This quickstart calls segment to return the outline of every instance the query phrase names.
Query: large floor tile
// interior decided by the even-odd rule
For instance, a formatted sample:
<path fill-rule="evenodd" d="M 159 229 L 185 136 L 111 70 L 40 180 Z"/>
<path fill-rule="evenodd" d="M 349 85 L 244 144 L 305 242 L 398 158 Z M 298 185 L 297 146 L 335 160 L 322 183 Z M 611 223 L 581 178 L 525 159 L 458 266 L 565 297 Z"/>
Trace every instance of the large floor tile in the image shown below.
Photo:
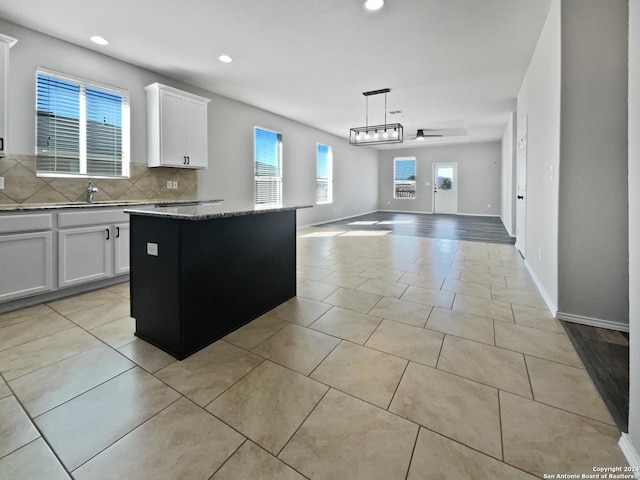
<path fill-rule="evenodd" d="M 130 298 L 130 282 L 124 282 L 122 283 L 116 284 L 105 288 L 109 291 L 115 293 L 125 298 Z"/>
<path fill-rule="evenodd" d="M 269 315 L 292 323 L 296 323 L 303 326 L 307 326 L 329 310 L 331 306 L 326 304 L 305 298 L 299 297 L 294 297 L 268 312 Z"/>
<path fill-rule="evenodd" d="M 245 377 L 224 393 L 208 406 L 207 410 L 276 456 L 289 439 L 328 390 L 327 386 L 269 361 L 265 361 Z"/>
<path fill-rule="evenodd" d="M 100 346 L 101 342 L 91 335 L 78 327 L 73 327 L 52 335 L 10 348 L 0 352 L 0 371 L 7 382 L 11 380 L 86 350 Z"/>
<path fill-rule="evenodd" d="M 141 339 L 137 339 L 120 347 L 118 351 L 136 363 L 147 371 L 153 373 L 177 361 L 174 357 L 156 347 Z"/>
<path fill-rule="evenodd" d="M 339 287 L 319 282 L 308 280 L 304 280 L 297 284 L 297 295 L 315 301 L 321 301 L 336 291 Z"/>
<path fill-rule="evenodd" d="M 332 285 L 344 288 L 355 289 L 365 282 L 367 278 L 354 273 L 344 272 L 334 272 L 329 275 L 321 279 L 322 283 L 326 283 Z M 365 266 L 362 271 L 366 270 Z"/>
<path fill-rule="evenodd" d="M 452 336 L 446 336 L 438 362 L 437 368 L 499 389 L 508 391 L 528 398 L 532 398 L 531 388 L 523 354 L 485 344 Z"/>
<path fill-rule="evenodd" d="M 69 470 L 73 470 L 178 399 L 181 395 L 141 369 L 135 368 L 36 418 L 35 421 L 62 462 Z"/>
<path fill-rule="evenodd" d="M 182 361 L 175 362 L 155 373 L 157 377 L 201 406 L 206 405 L 232 385 L 262 362 L 261 358 L 223 341 L 219 340 Z"/>
<path fill-rule="evenodd" d="M 559 321 L 554 318 L 549 311 L 531 307 L 514 304 L 512 308 L 516 324 L 549 331 L 556 333 L 565 333 Z"/>
<path fill-rule="evenodd" d="M 54 480 L 71 479 L 62 466 L 58 461 L 45 442 L 45 441 L 39 438 L 8 455 L 0 459 L 0 477 L 8 479 L 31 479 Z"/>
<path fill-rule="evenodd" d="M 535 292 L 538 292 L 538 290 L 535 283 L 532 279 L 528 278 L 505 277 L 506 285 L 509 289 L 524 290 Z"/>
<path fill-rule="evenodd" d="M 622 466 L 627 464 L 618 446 L 620 432 L 614 427 L 504 392 L 500 392 L 500 403 L 504 448 L 504 461 L 541 477 L 546 473 L 552 473 L 593 474 L 593 466 Z"/>
<path fill-rule="evenodd" d="M 289 325 L 251 351 L 274 362 L 292 369 L 307 376 L 330 352 L 338 344 L 340 340 L 331 336 L 295 325 Z"/>
<path fill-rule="evenodd" d="M 419 327 L 424 327 L 432 307 L 421 304 L 406 301 L 387 297 L 383 297 L 369 313 L 371 315 L 396 321 Z"/>
<path fill-rule="evenodd" d="M 395 355 L 408 360 L 435 367 L 442 344 L 444 335 L 440 333 L 429 330 L 392 321 L 385 320 L 376 330 L 366 343 L 366 346 L 378 350 Z"/>
<path fill-rule="evenodd" d="M 129 478 L 139 480 L 207 479 L 226 461 L 243 442 L 245 438 L 185 398 L 179 400 L 88 462 L 74 472 L 74 479 L 79 480 L 105 480 Z"/>
<path fill-rule="evenodd" d="M 8 396 L 0 400 L 0 431 L 0 458 L 18 449 L 39 437 L 40 435 L 14 396 Z"/>
<path fill-rule="evenodd" d="M 356 290 L 387 297 L 398 298 L 403 294 L 407 287 L 407 285 L 380 279 L 372 279 L 370 278 L 361 285 Z"/>
<path fill-rule="evenodd" d="M 95 348 L 77 354 L 18 378 L 10 382 L 11 387 L 29 414 L 33 417 L 37 416 L 81 394 L 135 366 L 131 361 L 104 345 L 100 345 Z"/>
<path fill-rule="evenodd" d="M 430 289 L 414 286 L 409 286 L 400 299 L 404 300 L 442 308 L 451 309 L 455 295 L 450 292 L 446 292 L 438 290 Z"/>
<path fill-rule="evenodd" d="M 540 293 L 531 291 L 519 290 L 496 286 L 491 286 L 491 299 L 508 303 L 534 307 L 532 308 L 546 309 L 547 307 Z"/>
<path fill-rule="evenodd" d="M 431 313 L 425 326 L 428 329 L 476 341 L 493 345 L 494 343 L 494 325 L 492 319 L 445 309 L 434 308 Z"/>
<path fill-rule="evenodd" d="M 7 384 L 1 376 L 0 377 L 0 399 L 6 397 L 10 395 L 12 395 L 12 393 Z"/>
<path fill-rule="evenodd" d="M 108 305 L 117 304 L 122 302 L 122 297 L 105 289 L 101 289 L 90 292 L 77 295 L 59 300 L 48 302 L 47 305 L 61 314 L 66 316 L 84 310 L 102 305 Z"/>
<path fill-rule="evenodd" d="M 491 285 L 506 286 L 505 277 L 501 276 L 478 272 L 462 271 L 460 278 L 461 281 L 478 283 L 486 285 Z"/>
<path fill-rule="evenodd" d="M 248 323 L 240 328 L 225 336 L 224 340 L 246 350 L 250 350 L 288 325 L 290 324 L 285 321 L 269 315 L 262 315 L 262 316 Z"/>
<path fill-rule="evenodd" d="M 381 318 L 338 307 L 334 307 L 310 326 L 310 328 L 324 333 L 360 344 L 364 344 L 382 320 Z"/>
<path fill-rule="evenodd" d="M 502 462 L 424 428 L 421 428 L 415 448 L 409 473 L 407 480 L 434 479 L 479 480 L 497 480 L 501 479 L 520 480 L 533 480 L 537 478 Z"/>
<path fill-rule="evenodd" d="M 496 389 L 426 366 L 410 363 L 403 377 L 389 409 L 390 411 L 419 424 L 496 458 L 501 459 L 502 451 L 498 405 L 498 393 Z"/>
<path fill-rule="evenodd" d="M 216 473 L 211 480 L 303 480 L 306 479 L 293 469 L 252 442 L 247 440 L 234 454 Z"/>
<path fill-rule="evenodd" d="M 408 469 L 418 427 L 414 424 L 352 397 L 331 389 L 289 442 L 279 457 L 307 477 L 317 480 L 332 480 L 340 478 L 352 480 L 404 480 Z"/>
<path fill-rule="evenodd" d="M 368 313 L 377 303 L 382 298 L 381 296 L 363 291 L 341 288 L 325 299 L 324 303 L 363 313 Z"/>
<path fill-rule="evenodd" d="M 52 334 L 73 327 L 74 324 L 62 316 L 54 312 L 52 312 L 40 318 L 34 318 L 10 325 L 4 326 L 0 326 L 0 350 L 4 350 L 8 348 L 23 344 Z"/>
<path fill-rule="evenodd" d="M 78 325 L 88 330 L 114 321 L 120 319 L 130 317 L 131 308 L 129 299 L 122 298 L 119 302 L 109 303 L 107 308 L 103 305 L 98 305 L 67 315 L 69 319 Z"/>
<path fill-rule="evenodd" d="M 100 339 L 114 348 L 118 348 L 137 339 L 134 334 L 136 326 L 135 325 L 135 319 L 127 316 L 127 317 L 107 323 L 90 330 L 90 332 Z"/>
<path fill-rule="evenodd" d="M 40 304 L 34 306 L 12 311 L 6 313 L 0 314 L 0 327 L 12 325 L 30 320 L 37 320 L 51 315 L 55 316 L 59 315 L 56 311 L 44 304 Z"/>
<path fill-rule="evenodd" d="M 560 334 L 536 329 L 518 325 L 496 322 L 495 326 L 496 340 L 497 346 L 523 353 L 533 356 L 581 368 L 584 368 L 582 363 L 569 340 L 564 333 Z"/>
<path fill-rule="evenodd" d="M 493 300 L 457 294 L 451 310 L 485 317 L 504 322 L 514 323 L 513 315 L 510 304 Z"/>
<path fill-rule="evenodd" d="M 398 283 L 404 284 L 430 289 L 439 290 L 444 282 L 446 276 L 435 274 L 405 273 L 398 281 Z"/>
<path fill-rule="evenodd" d="M 333 273 L 331 270 L 309 266 L 304 266 L 298 266 L 296 271 L 296 275 L 297 279 L 301 280 L 305 280 L 318 281 L 324 278 Z"/>
<path fill-rule="evenodd" d="M 527 269 L 523 266 L 518 267 L 516 266 L 499 266 L 492 265 L 490 268 L 490 274 L 495 275 L 509 277 L 518 278 L 529 279 L 531 278 Z"/>
<path fill-rule="evenodd" d="M 615 424 L 586 370 L 532 357 L 526 357 L 527 365 L 535 400 L 556 407 L 613 425 Z"/>
<path fill-rule="evenodd" d="M 396 357 L 348 342 L 344 341 L 312 372 L 311 377 L 330 386 L 385 409 L 387 409 L 408 362 Z"/>
<path fill-rule="evenodd" d="M 491 298 L 491 289 L 489 285 L 468 281 L 446 279 L 442 286 L 442 290 L 460 294 L 489 299 Z"/>
<path fill-rule="evenodd" d="M 362 272 L 360 275 L 367 278 L 380 280 L 391 283 L 396 283 L 401 276 L 405 273 L 405 271 L 392 268 L 386 266 L 382 267 L 378 266 L 373 266 Z"/>

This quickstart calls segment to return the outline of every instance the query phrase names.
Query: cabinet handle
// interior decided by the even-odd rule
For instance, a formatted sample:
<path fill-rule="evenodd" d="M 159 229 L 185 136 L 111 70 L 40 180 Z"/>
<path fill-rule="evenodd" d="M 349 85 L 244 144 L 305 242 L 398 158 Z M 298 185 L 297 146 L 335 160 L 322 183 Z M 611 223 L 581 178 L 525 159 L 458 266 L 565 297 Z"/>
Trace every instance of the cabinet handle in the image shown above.
<path fill-rule="evenodd" d="M 191 164 L 190 163 L 190 158 L 191 157 L 187 156 L 187 165 Z"/>
<path fill-rule="evenodd" d="M 109 240 L 110 238 L 110 230 L 108 227 L 106 230 L 106 240 Z"/>
<path fill-rule="evenodd" d="M 187 157 L 185 156 L 183 156 L 183 164 L 186 165 L 187 163 Z"/>
<path fill-rule="evenodd" d="M 120 234 L 119 227 L 116 226 L 116 238 L 119 238 Z"/>

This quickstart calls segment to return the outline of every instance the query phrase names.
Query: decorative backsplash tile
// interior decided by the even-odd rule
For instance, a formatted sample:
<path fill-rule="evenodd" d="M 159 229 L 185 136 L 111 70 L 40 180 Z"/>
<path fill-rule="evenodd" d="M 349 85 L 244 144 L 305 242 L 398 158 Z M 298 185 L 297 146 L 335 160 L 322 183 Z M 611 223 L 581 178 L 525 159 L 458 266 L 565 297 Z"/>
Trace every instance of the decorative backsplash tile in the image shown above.
<path fill-rule="evenodd" d="M 91 179 L 98 192 L 94 194 L 94 201 L 127 200 L 189 200 L 197 198 L 197 173 L 193 170 L 159 167 L 149 168 L 146 164 L 130 163 L 130 179 Z M 88 178 L 57 178 L 36 176 L 36 157 L 31 155 L 11 155 L 0 159 L 0 176 L 4 177 L 5 189 L 0 191 L 0 204 L 45 203 L 85 202 Z M 167 180 L 178 181 L 178 189 L 167 189 Z"/>

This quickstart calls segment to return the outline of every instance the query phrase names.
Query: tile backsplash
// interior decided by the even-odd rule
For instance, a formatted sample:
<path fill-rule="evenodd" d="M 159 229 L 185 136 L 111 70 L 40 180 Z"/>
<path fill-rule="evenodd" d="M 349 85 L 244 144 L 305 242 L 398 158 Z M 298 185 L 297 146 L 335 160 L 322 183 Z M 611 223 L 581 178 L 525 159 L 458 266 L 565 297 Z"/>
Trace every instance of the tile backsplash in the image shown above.
<path fill-rule="evenodd" d="M 94 194 L 94 201 L 127 200 L 188 200 L 197 198 L 197 174 L 195 170 L 160 167 L 149 168 L 145 163 L 130 163 L 130 179 L 91 179 L 98 192 Z M 57 178 L 36 176 L 36 155 L 10 155 L 4 158 L 0 158 L 0 176 L 4 177 L 4 189 L 0 191 L 0 204 L 12 204 L 45 203 L 49 204 L 85 201 L 88 178 Z M 178 181 L 178 189 L 167 189 L 167 180 Z"/>

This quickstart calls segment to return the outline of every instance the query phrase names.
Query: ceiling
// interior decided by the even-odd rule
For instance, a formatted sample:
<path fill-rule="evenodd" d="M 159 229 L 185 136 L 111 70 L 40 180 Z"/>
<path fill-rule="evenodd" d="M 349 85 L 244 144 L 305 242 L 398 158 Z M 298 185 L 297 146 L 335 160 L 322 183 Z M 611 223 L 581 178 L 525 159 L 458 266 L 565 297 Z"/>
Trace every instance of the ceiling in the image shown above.
<path fill-rule="evenodd" d="M 406 143 L 385 148 L 394 148 L 455 141 L 481 141 L 501 139 L 509 112 L 516 109 L 516 98 L 552 0 L 388 0 L 381 12 L 365 12 L 361 0 L 183 0 L 179 2 L 163 0 L 56 0 L 54 9 L 44 0 L 1 1 L 0 17 L 10 21 L 304 123 L 342 137 L 348 137 L 349 127 L 365 126 L 365 98 L 361 92 L 389 88 L 387 111 L 402 111 L 398 114 L 387 114 L 387 123 L 403 123 Z M 456 127 L 467 125 L 468 136 L 410 141 L 417 129 Z M 384 95 L 369 96 L 369 124 L 384 124 Z M 102 48 L 88 39 L 95 34 L 107 38 L 111 44 Z M 228 65 L 217 60 L 222 53 L 234 57 Z"/>

